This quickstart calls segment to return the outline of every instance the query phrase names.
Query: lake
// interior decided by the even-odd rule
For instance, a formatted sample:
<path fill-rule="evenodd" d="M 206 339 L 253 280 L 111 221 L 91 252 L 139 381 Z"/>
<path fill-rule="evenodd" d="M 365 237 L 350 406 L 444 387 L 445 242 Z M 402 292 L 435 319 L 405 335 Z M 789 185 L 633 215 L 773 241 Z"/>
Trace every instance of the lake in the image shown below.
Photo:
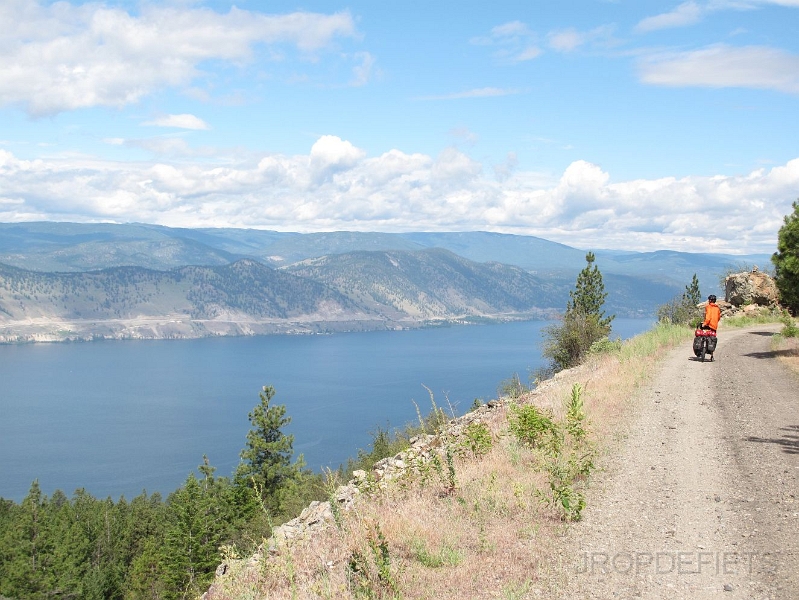
<path fill-rule="evenodd" d="M 439 407 L 453 406 L 459 415 L 468 410 L 475 398 L 495 399 L 499 383 L 517 373 L 525 384 L 531 373 L 544 364 L 539 351 L 545 322 L 535 321 L 499 324 L 445 327 L 419 330 L 307 336 L 234 337 L 175 341 L 105 341 L 65 344 L 0 345 L 0 496 L 20 502 L 36 478 L 46 495 L 59 488 L 69 495 L 81 486 L 96 497 L 133 497 L 145 490 L 166 495 L 180 485 L 206 454 L 219 475 L 232 475 L 249 429 L 248 413 L 258 403 L 261 386 L 273 385 L 277 393 L 272 403 L 284 404 L 293 421 L 286 431 L 295 435 L 295 452 L 303 454 L 309 468 L 337 467 L 361 448 L 368 448 L 375 427 L 399 427 L 416 419 L 416 403 L 425 415 L 432 408 L 427 385 Z M 651 320 L 615 319 L 614 334 L 626 339 L 653 326 Z"/>

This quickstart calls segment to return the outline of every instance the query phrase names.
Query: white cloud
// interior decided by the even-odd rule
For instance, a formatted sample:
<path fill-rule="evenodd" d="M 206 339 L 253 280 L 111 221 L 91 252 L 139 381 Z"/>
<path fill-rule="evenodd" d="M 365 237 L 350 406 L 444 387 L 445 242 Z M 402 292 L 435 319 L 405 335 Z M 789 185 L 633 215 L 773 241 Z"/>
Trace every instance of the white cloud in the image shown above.
<path fill-rule="evenodd" d="M 692 0 L 681 4 L 671 12 L 665 13 L 650 17 L 645 18 L 636 25 L 635 30 L 642 33 L 668 28 L 681 27 L 694 24 L 700 21 L 707 10 Z"/>
<path fill-rule="evenodd" d="M 523 62 L 531 60 L 536 58 L 542 54 L 542 50 L 536 46 L 531 45 L 523 48 L 519 51 L 513 55 L 512 60 L 516 62 Z"/>
<path fill-rule="evenodd" d="M 450 136 L 456 140 L 469 146 L 475 145 L 479 140 L 479 135 L 475 133 L 465 126 L 461 126 L 452 129 L 448 132 Z"/>
<path fill-rule="evenodd" d="M 365 85 L 372 77 L 376 60 L 370 53 L 366 52 L 356 53 L 355 58 L 361 62 L 353 68 L 353 77 L 351 81 L 351 85 L 358 87 Z"/>
<path fill-rule="evenodd" d="M 477 37 L 470 40 L 472 44 L 496 47 L 493 53 L 494 58 L 506 63 L 518 63 L 532 60 L 542 55 L 543 51 L 538 43 L 538 35 L 529 29 L 527 25 L 519 21 L 514 21 L 490 29 L 489 35 Z M 546 41 L 550 49 L 563 53 L 572 52 L 590 43 L 595 45 L 614 46 L 619 43 L 613 39 L 613 26 L 604 25 L 587 31 L 579 31 L 574 28 L 569 28 L 550 31 L 546 36 Z"/>
<path fill-rule="evenodd" d="M 209 126 L 201 119 L 191 114 L 178 114 L 176 115 L 168 115 L 161 117 L 142 123 L 144 125 L 149 125 L 161 127 L 178 128 L 194 130 L 208 130 Z"/>
<path fill-rule="evenodd" d="M 343 140 L 335 136 L 327 135 L 322 137 L 312 146 L 308 162 L 313 180 L 318 181 L 331 177 L 337 172 L 353 168 L 359 161 L 365 157 L 365 152 L 355 146 L 348 141 Z"/>
<path fill-rule="evenodd" d="M 585 36 L 571 27 L 570 29 L 550 32 L 547 37 L 550 47 L 557 51 L 566 52 L 574 51 L 585 43 Z"/>
<path fill-rule="evenodd" d="M 490 87 L 485 87 L 465 91 L 442 95 L 434 96 L 428 96 L 417 98 L 419 100 L 448 100 L 470 98 L 475 98 L 498 97 L 523 93 L 522 90 L 514 89 L 506 89 Z"/>
<path fill-rule="evenodd" d="M 518 166 L 518 159 L 516 153 L 510 152 L 506 155 L 505 163 L 494 165 L 494 172 L 496 180 L 502 182 L 507 181 L 517 168 Z"/>
<path fill-rule="evenodd" d="M 491 46 L 498 48 L 492 55 L 501 61 L 514 63 L 529 61 L 539 56 L 542 52 L 536 42 L 536 35 L 522 21 L 512 21 L 492 28 L 487 36 L 481 36 L 470 39 L 471 44 Z"/>
<path fill-rule="evenodd" d="M 726 10 L 753 10 L 769 5 L 788 7 L 799 7 L 799 0 L 712 0 L 702 3 L 693 0 L 689 0 L 679 5 L 671 11 L 642 19 L 634 28 L 638 33 L 645 33 L 670 28 L 683 27 L 699 23 L 706 15 L 716 12 Z"/>
<path fill-rule="evenodd" d="M 645 83 L 668 86 L 733 87 L 768 89 L 799 95 L 799 56 L 769 47 L 753 46 L 737 48 L 726 45 L 715 45 L 703 49 L 685 52 L 650 56 L 641 60 L 638 65 L 640 78 Z"/>
<path fill-rule="evenodd" d="M 179 162 L 126 163 L 87 159 L 83 157 L 27 161 L 0 149 L 0 177 L 3 181 L 0 221 L 47 219 L 87 221 L 135 221 L 177 226 L 215 226 L 260 227 L 299 231 L 342 229 L 367 231 L 438 230 L 485 230 L 535 235 L 580 247 L 764 253 L 773 252 L 777 232 L 799 188 L 799 158 L 777 167 L 742 174 L 613 182 L 611 175 L 596 164 L 576 160 L 556 179 L 520 169 L 513 154 L 496 172 L 453 147 L 435 157 L 392 150 L 374 158 L 337 136 L 322 136 L 305 156 L 268 155 L 257 161 L 228 165 Z M 723 213 L 723 227 L 714 226 Z"/>
<path fill-rule="evenodd" d="M 225 15 L 203 8 L 176 8 L 145 4 L 140 13 L 134 15 L 121 9 L 93 3 L 76 6 L 64 2 L 51 4 L 38 0 L 14 0 L 0 5 L 0 29 L 4 32 L 0 44 L 0 105 L 21 105 L 30 115 L 41 116 L 81 108 L 100 106 L 120 107 L 134 102 L 162 87 L 187 86 L 200 75 L 200 64 L 207 60 L 238 62 L 250 60 L 257 45 L 287 44 L 309 54 L 325 48 L 336 38 L 356 36 L 354 21 L 347 11 L 328 15 L 304 12 L 281 15 L 270 15 L 233 8 Z"/>
<path fill-rule="evenodd" d="M 516 36 L 528 37 L 532 34 L 527 25 L 519 21 L 513 21 L 491 28 L 491 36 L 496 39 L 508 38 Z"/>

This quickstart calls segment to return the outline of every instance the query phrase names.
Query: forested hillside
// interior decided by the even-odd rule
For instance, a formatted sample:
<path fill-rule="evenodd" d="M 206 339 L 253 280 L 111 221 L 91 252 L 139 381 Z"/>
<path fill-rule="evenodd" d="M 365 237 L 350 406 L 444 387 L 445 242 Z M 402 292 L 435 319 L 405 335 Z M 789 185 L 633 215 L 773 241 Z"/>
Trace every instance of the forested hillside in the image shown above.
<path fill-rule="evenodd" d="M 358 311 L 357 307 L 345 297 L 316 282 L 272 269 L 252 260 L 244 260 L 220 267 L 183 267 L 169 271 L 159 271 L 135 267 L 121 267 L 81 273 L 40 273 L 0 265 L 0 312 L 10 319 L 18 320 L 35 317 L 49 316 L 67 319 L 126 319 L 144 315 L 184 315 L 196 319 L 213 319 L 223 316 L 241 315 L 250 317 L 283 319 L 324 310 L 330 312 Z"/>
<path fill-rule="evenodd" d="M 384 319 L 380 315 L 358 305 L 339 293 L 320 283 L 275 270 L 253 260 L 245 259 L 232 264 L 218 267 L 183 267 L 167 271 L 159 271 L 135 267 L 120 267 L 89 272 L 69 273 L 41 273 L 0 265 L 0 341 L 50 341 L 107 338 L 188 338 L 212 335 L 234 335 L 311 332 L 351 328 L 379 328 Z"/>
<path fill-rule="evenodd" d="M 706 287 L 716 287 L 718 274 L 732 265 L 747 263 L 765 268 L 771 263 L 768 255 L 739 256 L 668 251 L 642 252 L 590 248 L 580 249 L 532 236 L 503 234 L 477 231 L 463 232 L 421 232 L 393 233 L 337 231 L 300 234 L 263 230 L 219 228 L 187 229 L 144 224 L 93 224 L 32 222 L 28 223 L 0 223 L 0 263 L 38 271 L 81 271 L 118 266 L 138 266 L 162 270 L 187 265 L 223 265 L 248 256 L 271 266 L 286 266 L 306 259 L 358 251 L 412 251 L 440 247 L 474 262 L 497 262 L 516 266 L 544 277 L 562 277 L 571 282 L 583 265 L 586 250 L 594 250 L 604 275 L 614 274 L 640 278 L 640 285 L 645 286 L 654 281 L 679 291 L 695 272 Z"/>
<path fill-rule="evenodd" d="M 34 480 L 26 497 L 18 504 L 0 497 L 0 599 L 29 599 L 62 598 L 86 600 L 158 599 L 173 600 L 197 598 L 209 584 L 220 561 L 220 549 L 228 548 L 250 553 L 271 531 L 271 527 L 293 516 L 310 501 L 325 498 L 323 477 L 304 468 L 302 461 L 293 459 L 293 437 L 282 430 L 291 422 L 282 405 L 271 404 L 274 388 L 264 387 L 260 402 L 250 414 L 252 428 L 247 436 L 241 462 L 232 476 L 220 476 L 206 458 L 179 488 L 165 497 L 144 491 L 133 499 L 97 499 L 81 487 L 69 496 L 60 489 L 48 497 Z"/>
<path fill-rule="evenodd" d="M 156 338 L 277 333 L 307 333 L 409 327 L 462 318 L 505 317 L 544 318 L 563 308 L 569 288 L 584 261 L 585 251 L 531 236 L 476 232 L 415 232 L 405 233 L 339 232 L 299 233 L 237 229 L 184 229 L 142 224 L 0 223 L 0 342 L 108 338 Z M 661 251 L 648 253 L 598 250 L 597 263 L 606 279 L 608 310 L 621 317 L 652 317 L 656 306 L 670 301 L 696 273 L 703 293 L 718 292 L 719 276 L 734 264 L 768 264 L 768 256 L 741 257 Z"/>
<path fill-rule="evenodd" d="M 408 315 L 422 319 L 438 318 L 456 315 L 476 315 L 504 313 L 542 316 L 563 305 L 568 295 L 567 287 L 542 280 L 517 267 L 495 263 L 475 263 L 443 249 L 430 249 L 416 252 L 389 251 L 337 254 L 306 260 L 286 268 L 289 272 L 319 281 L 365 305 L 383 310 L 387 307 L 397 315 Z"/>
<path fill-rule="evenodd" d="M 225 266 L 187 266 L 165 271 L 133 267 L 119 267 L 88 272 L 44 273 L 0 265 L 0 341 L 20 341 L 111 338 L 182 338 L 215 335 L 321 332 L 422 326 L 432 320 L 443 321 L 469 318 L 530 318 L 550 315 L 566 300 L 566 288 L 540 280 L 520 268 L 495 263 L 477 264 L 440 249 L 415 252 L 357 252 L 308 261 L 286 270 L 276 270 L 252 259 L 243 259 Z"/>

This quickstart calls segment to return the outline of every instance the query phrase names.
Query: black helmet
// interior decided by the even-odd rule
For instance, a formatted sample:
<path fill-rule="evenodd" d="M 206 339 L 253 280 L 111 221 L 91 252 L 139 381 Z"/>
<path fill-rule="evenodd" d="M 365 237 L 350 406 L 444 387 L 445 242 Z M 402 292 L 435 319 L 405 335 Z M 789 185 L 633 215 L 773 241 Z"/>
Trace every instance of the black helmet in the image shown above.
<path fill-rule="evenodd" d="M 708 297 L 708 301 L 712 303 L 715 303 L 717 299 L 718 298 L 714 295 L 712 294 Z"/>

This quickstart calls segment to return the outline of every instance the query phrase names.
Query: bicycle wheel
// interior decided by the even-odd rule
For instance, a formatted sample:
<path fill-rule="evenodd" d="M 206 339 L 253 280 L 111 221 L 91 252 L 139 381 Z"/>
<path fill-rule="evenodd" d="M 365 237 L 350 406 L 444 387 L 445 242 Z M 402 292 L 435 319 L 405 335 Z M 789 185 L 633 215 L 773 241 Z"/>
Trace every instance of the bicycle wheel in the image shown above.
<path fill-rule="evenodd" d="M 705 362 L 706 355 L 707 351 L 707 341 L 703 340 L 700 352 L 700 360 L 701 362 Z"/>

